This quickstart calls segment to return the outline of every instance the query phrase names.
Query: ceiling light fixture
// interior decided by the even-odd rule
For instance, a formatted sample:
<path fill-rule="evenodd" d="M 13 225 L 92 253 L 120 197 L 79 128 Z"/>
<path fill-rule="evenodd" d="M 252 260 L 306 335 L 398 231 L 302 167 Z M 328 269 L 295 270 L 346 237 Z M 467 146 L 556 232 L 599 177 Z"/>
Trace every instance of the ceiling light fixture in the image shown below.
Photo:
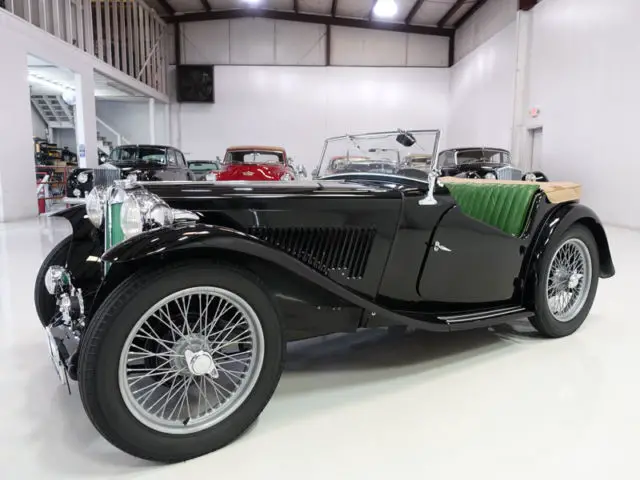
<path fill-rule="evenodd" d="M 394 0 L 378 0 L 373 8 L 373 12 L 376 17 L 388 18 L 396 15 L 398 10 L 398 6 Z"/>

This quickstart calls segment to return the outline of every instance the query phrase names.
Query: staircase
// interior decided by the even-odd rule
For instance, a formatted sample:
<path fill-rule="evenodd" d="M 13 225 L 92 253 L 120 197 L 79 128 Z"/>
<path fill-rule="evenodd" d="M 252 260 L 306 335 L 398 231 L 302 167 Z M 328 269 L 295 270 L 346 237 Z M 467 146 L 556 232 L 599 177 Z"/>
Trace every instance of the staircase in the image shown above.
<path fill-rule="evenodd" d="M 75 129 L 74 108 L 65 102 L 61 95 L 31 95 L 31 102 L 41 117 L 50 129 L 55 128 Z M 97 149 L 108 156 L 116 145 L 130 144 L 126 138 L 99 118 L 96 118 L 97 125 L 107 133 L 101 134 L 99 129 L 97 135 Z"/>
<path fill-rule="evenodd" d="M 64 101 L 61 95 L 31 95 L 31 101 L 33 105 L 47 125 L 51 128 L 75 128 L 74 113 L 73 108 Z"/>

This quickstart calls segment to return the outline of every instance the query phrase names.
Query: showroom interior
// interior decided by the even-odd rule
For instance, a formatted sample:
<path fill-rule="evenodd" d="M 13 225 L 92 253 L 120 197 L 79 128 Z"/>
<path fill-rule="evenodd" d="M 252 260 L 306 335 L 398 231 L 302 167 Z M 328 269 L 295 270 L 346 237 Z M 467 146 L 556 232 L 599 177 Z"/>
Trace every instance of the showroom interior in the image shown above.
<path fill-rule="evenodd" d="M 439 479 L 480 475 L 500 478 L 639 477 L 632 446 L 640 433 L 635 366 L 640 359 L 632 340 L 639 331 L 631 303 L 634 267 L 639 266 L 640 212 L 632 169 L 625 171 L 635 140 L 633 110 L 639 100 L 640 69 L 633 65 L 640 43 L 634 27 L 640 12 L 638 0 L 0 0 L 0 85 L 8 95 L 0 108 L 0 246 L 4 369 L 0 381 L 4 393 L 1 478 L 166 478 L 224 472 L 239 478 L 388 478 L 400 472 Z M 158 454 L 135 454 L 150 428 L 134 411 L 121 395 L 132 416 L 109 416 L 109 406 L 87 416 L 87 402 L 99 405 L 101 392 L 127 389 L 102 382 L 102 365 L 68 376 L 72 355 L 62 361 L 49 326 L 42 321 L 38 282 L 57 298 L 48 300 L 61 325 L 79 311 L 80 322 L 63 342 L 79 342 L 78 363 L 100 356 L 83 343 L 84 328 L 99 339 L 88 314 L 106 317 L 108 307 L 145 298 L 133 281 L 156 270 L 160 291 L 173 273 L 151 267 L 201 259 L 209 235 L 222 238 L 212 251 L 231 250 L 219 263 L 242 262 L 256 252 L 239 247 L 247 236 L 286 252 L 301 272 L 314 270 L 291 291 L 326 288 L 317 298 L 341 298 L 312 314 L 319 334 L 283 334 L 281 374 L 252 421 L 207 449 L 189 415 L 182 423 L 199 443 L 198 454 L 166 453 L 167 466 L 157 466 Z M 581 302 L 588 314 L 581 328 L 569 335 L 529 321 L 530 305 L 489 310 L 475 329 L 451 328 L 473 314 L 443 317 L 448 333 L 420 328 L 416 319 L 395 329 L 380 319 L 383 306 L 399 318 L 406 310 L 379 299 L 383 291 L 415 290 L 412 295 L 464 298 L 476 306 L 512 263 L 525 270 L 546 263 L 555 229 L 587 210 L 574 243 L 584 255 L 584 271 L 594 279 Z M 412 214 L 443 207 L 434 190 L 446 187 L 462 206 L 438 165 L 444 151 L 461 158 L 466 147 L 499 152 L 501 167 L 475 177 L 479 184 L 531 187 L 520 225 L 489 219 L 502 232 L 486 234 L 486 225 L 451 224 L 451 236 L 413 239 L 426 220 Z M 364 149 L 369 132 L 387 132 L 398 148 L 424 172 L 402 187 L 357 172 L 322 180 L 336 160 L 355 163 L 387 149 Z M 203 219 L 189 206 L 210 202 L 233 210 L 233 223 L 187 232 L 171 246 L 147 247 L 147 259 L 135 257 L 148 227 Z M 201 378 L 224 370 L 202 337 L 190 330 L 186 305 L 184 345 L 174 338 L 175 368 Z M 72 259 L 52 255 L 63 241 L 66 253 L 90 237 L 103 243 L 99 254 L 83 252 L 82 260 L 104 277 L 93 292 L 73 287 L 76 277 L 42 268 Z M 140 221 L 140 232 L 123 221 L 118 239 L 110 220 L 115 189 L 99 187 L 112 176 L 119 188 L 149 188 L 158 204 L 127 211 Z M 256 254 L 257 284 L 288 299 L 287 258 Z M 382 272 L 366 305 L 350 301 L 361 292 L 356 283 L 327 284 L 340 260 L 363 279 L 379 264 Z M 268 366 L 259 367 L 250 388 L 239 380 L 237 412 L 252 407 Z M 312 255 L 333 242 L 344 242 L 335 264 L 315 280 L 320 261 Z M 528 295 L 544 281 L 535 274 L 509 283 L 508 290 Z M 343 238 L 317 228 L 316 221 L 333 222 L 339 217 L 353 224 Z M 267 326 L 252 338 L 267 365 L 272 346 Z M 425 282 L 430 264 L 450 273 L 446 286 Z M 248 163 L 264 157 L 265 166 L 230 175 L 238 154 Z M 353 329 L 333 328 L 334 322 L 349 322 L 353 304 L 359 307 Z M 567 271 L 566 288 L 577 290 L 583 275 Z M 345 157 L 330 150 L 335 138 L 349 145 Z M 251 227 L 229 241 L 229 231 L 254 219 Z M 459 238 L 466 238 L 476 255 L 464 258 Z M 406 204 L 420 190 L 427 192 L 414 211 Z M 232 407 L 210 430 L 235 420 Z M 87 298 L 102 300 L 99 288 L 106 288 L 105 302 L 94 310 Z M 415 245 L 427 245 L 439 238 L 429 253 L 411 252 Z M 368 215 L 387 226 L 361 228 Z M 252 293 L 236 302 L 252 311 Z M 529 266 L 527 245 L 540 245 Z M 183 452 L 159 441 L 156 451 Z M 264 206 L 292 194 L 298 201 Z M 158 427 L 157 437 L 174 435 L 170 427 Z M 125 163 L 125 155 L 144 161 L 146 166 Z M 407 216 L 407 225 L 393 223 L 392 215 Z M 401 197 L 405 209 L 386 206 Z M 294 236 L 308 227 L 315 237 Z M 294 234 L 277 238 L 286 225 Z M 411 259 L 394 268 L 397 258 Z"/>

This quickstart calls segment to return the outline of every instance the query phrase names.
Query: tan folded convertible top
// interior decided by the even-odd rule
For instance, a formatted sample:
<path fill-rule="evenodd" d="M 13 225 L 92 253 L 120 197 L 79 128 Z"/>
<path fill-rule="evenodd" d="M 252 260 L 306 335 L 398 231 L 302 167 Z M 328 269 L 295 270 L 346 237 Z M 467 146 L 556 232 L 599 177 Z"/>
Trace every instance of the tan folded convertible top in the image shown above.
<path fill-rule="evenodd" d="M 536 183 L 539 187 L 546 195 L 550 203 L 563 203 L 563 202 L 579 200 L 581 195 L 581 185 L 573 182 L 534 182 L 511 180 L 474 179 L 469 179 L 457 177 L 442 177 L 438 179 L 442 184 L 449 183 L 462 183 L 511 184 L 518 184 L 529 185 Z"/>

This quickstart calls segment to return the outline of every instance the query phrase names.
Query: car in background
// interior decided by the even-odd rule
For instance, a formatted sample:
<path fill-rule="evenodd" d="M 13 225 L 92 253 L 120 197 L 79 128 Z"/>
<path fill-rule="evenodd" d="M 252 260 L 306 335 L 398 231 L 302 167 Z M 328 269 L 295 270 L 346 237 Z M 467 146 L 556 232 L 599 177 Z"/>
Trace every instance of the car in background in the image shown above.
<path fill-rule="evenodd" d="M 187 160 L 188 167 L 194 175 L 194 180 L 206 180 L 207 174 L 216 174 L 220 170 L 221 166 L 219 161 L 201 160 Z"/>
<path fill-rule="evenodd" d="M 111 168 L 118 168 L 120 179 L 130 178 L 143 181 L 194 180 L 195 176 L 187 166 L 183 153 L 173 147 L 156 145 L 125 145 L 116 147 L 111 151 L 107 159 L 103 161 L 98 169 Z M 87 168 L 78 168 L 71 171 L 67 179 L 66 190 L 67 200 L 83 200 L 93 188 L 97 169 Z"/>
<path fill-rule="evenodd" d="M 524 172 L 513 165 L 510 152 L 504 149 L 489 147 L 468 147 L 464 148 L 454 148 L 438 152 L 438 163 L 444 175 L 468 178 L 477 178 L 505 180 L 548 181 L 547 177 L 541 172 Z"/>
<path fill-rule="evenodd" d="M 296 173 L 284 148 L 269 146 L 233 146 L 228 148 L 225 154 L 220 171 L 207 174 L 207 180 L 224 181 L 292 181 L 296 179 Z"/>

